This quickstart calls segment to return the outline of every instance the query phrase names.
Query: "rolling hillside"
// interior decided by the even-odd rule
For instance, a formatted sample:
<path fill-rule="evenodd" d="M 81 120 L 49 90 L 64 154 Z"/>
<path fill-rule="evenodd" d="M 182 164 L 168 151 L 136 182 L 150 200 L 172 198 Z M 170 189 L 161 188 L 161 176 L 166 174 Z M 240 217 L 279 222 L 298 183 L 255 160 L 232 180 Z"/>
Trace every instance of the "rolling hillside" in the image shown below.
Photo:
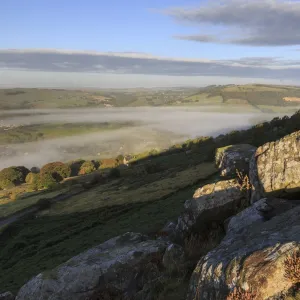
<path fill-rule="evenodd" d="M 113 90 L 74 90 L 52 89 L 4 89 L 0 90 L 0 109 L 23 109 L 68 108 L 91 107 L 118 107 L 157 106 L 190 105 L 216 105 L 225 104 L 250 106 L 257 110 L 268 112 L 276 111 L 282 107 L 286 109 L 300 105 L 300 87 L 272 85 L 250 84 L 252 85 L 239 85 L 211 86 L 200 88 L 139 89 Z"/>

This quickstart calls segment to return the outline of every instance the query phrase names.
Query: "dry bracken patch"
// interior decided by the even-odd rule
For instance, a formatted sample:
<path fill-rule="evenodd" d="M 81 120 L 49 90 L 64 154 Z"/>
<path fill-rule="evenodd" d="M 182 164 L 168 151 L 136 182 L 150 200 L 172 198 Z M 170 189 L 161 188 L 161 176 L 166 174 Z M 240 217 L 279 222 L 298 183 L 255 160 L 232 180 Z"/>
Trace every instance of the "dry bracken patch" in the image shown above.
<path fill-rule="evenodd" d="M 252 186 L 250 182 L 249 176 L 246 174 L 244 174 L 238 170 L 236 170 L 237 177 L 240 190 L 244 193 L 245 193 L 245 197 L 246 199 L 245 203 L 242 203 L 242 208 L 245 208 L 249 206 L 250 202 Z"/>
<path fill-rule="evenodd" d="M 226 299 L 229 300 L 257 300 L 256 295 L 252 290 L 246 291 L 240 288 L 234 288 L 234 290 L 228 295 Z"/>
<path fill-rule="evenodd" d="M 285 277 L 289 280 L 294 284 L 300 283 L 300 250 L 298 249 L 299 250 L 294 250 L 292 254 L 291 254 L 286 258 L 284 262 L 285 272 Z"/>

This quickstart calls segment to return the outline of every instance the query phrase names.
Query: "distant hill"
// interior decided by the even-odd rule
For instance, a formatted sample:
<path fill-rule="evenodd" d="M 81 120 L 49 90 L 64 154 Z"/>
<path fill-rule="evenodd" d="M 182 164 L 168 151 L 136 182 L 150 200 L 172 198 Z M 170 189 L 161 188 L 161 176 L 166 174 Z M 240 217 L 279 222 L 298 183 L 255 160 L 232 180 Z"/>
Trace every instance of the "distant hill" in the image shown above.
<path fill-rule="evenodd" d="M 252 105 L 259 105 L 284 106 L 291 105 L 287 102 L 291 102 L 293 104 L 292 102 L 297 102 L 297 98 L 300 99 L 300 87 L 289 86 L 269 85 L 253 84 L 251 85 L 234 85 L 214 87 L 207 87 L 201 90 L 201 93 L 207 93 L 209 98 L 218 96 L 222 97 L 223 103 L 232 103 L 235 101 L 237 103 L 245 101 Z M 293 97 L 295 101 L 285 101 L 284 97 Z"/>
<path fill-rule="evenodd" d="M 36 89 L 32 88 L 24 89 L 17 88 L 13 89 L 0 89 L 0 109 L 4 110 L 9 109 L 30 109 L 63 108 L 98 107 L 125 107 L 154 106 L 195 105 L 215 105 L 219 104 L 246 105 L 265 112 L 272 111 L 272 107 L 287 107 L 298 106 L 300 103 L 300 87 L 292 86 L 266 85 L 258 84 L 251 84 L 247 85 L 231 85 L 219 86 L 213 85 L 202 88 L 176 88 L 154 89 L 135 89 L 83 90 L 43 89 Z"/>

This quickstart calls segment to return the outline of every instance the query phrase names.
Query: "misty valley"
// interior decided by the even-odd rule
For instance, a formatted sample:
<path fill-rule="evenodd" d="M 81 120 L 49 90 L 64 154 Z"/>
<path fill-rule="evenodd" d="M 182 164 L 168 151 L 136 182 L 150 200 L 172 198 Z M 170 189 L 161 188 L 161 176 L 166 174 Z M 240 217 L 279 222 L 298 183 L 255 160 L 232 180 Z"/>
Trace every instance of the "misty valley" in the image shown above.
<path fill-rule="evenodd" d="M 269 120 L 276 116 L 282 115 L 282 113 L 265 113 L 242 110 L 233 105 L 227 106 L 225 113 L 223 106 L 208 106 L 190 108 L 186 107 L 162 108 L 134 108 L 86 109 L 42 110 L 22 110 L 17 112 L 13 111 L 2 115 L 0 131 L 0 167 L 4 168 L 13 165 L 23 165 L 30 168 L 35 166 L 40 167 L 44 164 L 54 161 L 67 161 L 80 158 L 85 159 L 100 159 L 120 155 L 131 155 L 154 149 L 161 151 L 177 143 L 199 136 L 215 136 L 236 129 L 243 129 L 254 125 L 260 122 Z M 232 113 L 228 111 L 238 109 Z"/>
<path fill-rule="evenodd" d="M 77 90 L 51 89 L 0 89 L 1 104 L 0 119 L 0 167 L 2 168 L 17 164 L 29 167 L 42 165 L 52 161 L 67 161 L 80 158 L 84 159 L 99 159 L 114 156 L 131 154 L 152 150 L 161 151 L 179 142 L 199 136 L 214 136 L 237 129 L 243 129 L 264 121 L 269 120 L 275 116 L 290 115 L 299 108 L 300 91 L 298 87 L 267 85 L 236 85 L 218 86 L 214 85 L 202 88 L 135 89 Z"/>

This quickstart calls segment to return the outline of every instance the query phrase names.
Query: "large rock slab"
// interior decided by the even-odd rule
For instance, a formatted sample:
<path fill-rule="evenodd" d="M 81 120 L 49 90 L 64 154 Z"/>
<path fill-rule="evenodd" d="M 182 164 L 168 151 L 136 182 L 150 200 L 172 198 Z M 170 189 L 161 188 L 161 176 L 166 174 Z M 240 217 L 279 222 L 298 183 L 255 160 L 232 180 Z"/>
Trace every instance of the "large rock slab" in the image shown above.
<path fill-rule="evenodd" d="M 16 298 L 18 300 L 85 300 L 105 292 L 111 291 L 116 295 L 121 297 L 132 294 L 143 288 L 143 285 L 159 275 L 158 263 L 162 260 L 163 255 L 168 245 L 165 241 L 150 240 L 147 236 L 135 233 L 127 233 L 123 235 L 109 240 L 102 244 L 72 258 L 65 263 L 50 271 L 42 273 L 33 278 L 21 288 Z"/>
<path fill-rule="evenodd" d="M 184 205 L 185 210 L 183 214 L 178 218 L 178 222 L 175 230 L 182 236 L 193 230 L 199 232 L 206 227 L 207 224 L 216 223 L 222 223 L 229 217 L 235 214 L 245 199 L 245 194 L 241 191 L 240 186 L 237 180 L 233 179 L 231 180 L 226 180 L 211 184 L 206 185 L 196 190 L 193 196 L 193 199 L 187 200 Z"/>
<path fill-rule="evenodd" d="M 247 144 L 239 144 L 237 145 L 232 145 L 216 149 L 215 163 L 221 174 L 221 176 L 228 177 L 236 175 L 237 170 L 247 175 L 249 171 L 249 163 L 251 158 L 255 152 L 257 148 L 251 145 Z"/>
<path fill-rule="evenodd" d="M 299 198 L 300 192 L 300 131 L 297 131 L 275 142 L 268 143 L 258 148 L 250 163 L 250 181 L 253 186 L 253 190 L 251 198 L 252 203 L 265 196 L 271 197 L 270 196 L 282 198 L 289 198 L 294 199 Z"/>
<path fill-rule="evenodd" d="M 191 278 L 187 299 L 213 300 L 226 299 L 227 295 L 236 287 L 245 290 L 250 289 L 256 293 L 256 299 L 265 300 L 285 292 L 291 288 L 294 284 L 285 275 L 284 261 L 289 253 L 300 248 L 300 206 L 298 206 L 262 224 L 261 223 L 253 224 L 245 230 L 238 232 L 228 233 L 219 246 L 200 259 L 195 269 Z"/>

